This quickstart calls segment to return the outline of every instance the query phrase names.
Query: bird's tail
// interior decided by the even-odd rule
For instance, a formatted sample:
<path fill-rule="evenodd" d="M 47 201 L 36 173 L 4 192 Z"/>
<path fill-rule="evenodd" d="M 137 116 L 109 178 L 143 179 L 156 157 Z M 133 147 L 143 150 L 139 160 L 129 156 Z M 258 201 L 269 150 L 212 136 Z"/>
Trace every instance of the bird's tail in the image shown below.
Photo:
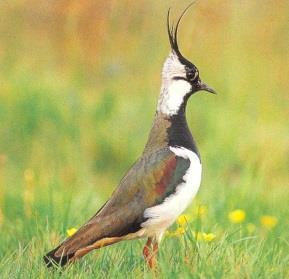
<path fill-rule="evenodd" d="M 109 216 L 105 217 L 97 217 L 90 221 L 79 229 L 75 234 L 68 238 L 57 247 L 49 252 L 43 257 L 47 267 L 51 267 L 54 265 L 63 266 L 67 263 L 74 258 L 77 252 L 88 247 L 98 241 L 104 238 L 113 236 L 116 232 L 119 225 L 115 217 L 116 216 Z"/>
<path fill-rule="evenodd" d="M 63 266 L 67 264 L 70 259 L 74 256 L 74 253 L 61 256 L 60 257 L 55 255 L 57 251 L 61 246 L 61 245 L 47 253 L 43 258 L 47 267 L 59 266 Z"/>
<path fill-rule="evenodd" d="M 62 266 L 83 256 L 92 250 L 107 246 L 125 239 L 131 239 L 136 237 L 132 232 L 127 230 L 127 228 L 131 228 L 132 223 L 128 222 L 130 215 L 123 212 L 114 212 L 116 213 L 106 216 L 94 216 L 89 222 L 83 226 L 73 235 L 67 239 L 54 249 L 46 254 L 44 258 L 47 267 L 52 267 L 53 265 Z"/>

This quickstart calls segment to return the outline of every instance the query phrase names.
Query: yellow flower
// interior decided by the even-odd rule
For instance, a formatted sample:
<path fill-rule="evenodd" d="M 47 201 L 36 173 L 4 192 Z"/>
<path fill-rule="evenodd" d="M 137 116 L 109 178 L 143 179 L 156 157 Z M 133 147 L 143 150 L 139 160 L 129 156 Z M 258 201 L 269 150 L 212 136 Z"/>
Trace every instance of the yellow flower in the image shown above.
<path fill-rule="evenodd" d="M 248 223 L 246 226 L 246 228 L 249 234 L 251 234 L 255 232 L 256 228 L 256 226 L 252 223 Z"/>
<path fill-rule="evenodd" d="M 196 232 L 192 232 L 194 238 L 198 241 L 204 241 L 209 242 L 215 239 L 216 237 L 216 235 L 212 233 Z"/>
<path fill-rule="evenodd" d="M 212 233 L 203 233 L 203 237 L 204 241 L 205 241 L 209 242 L 215 239 L 216 237 L 216 235 Z"/>
<path fill-rule="evenodd" d="M 166 234 L 168 236 L 173 237 L 183 235 L 185 232 L 185 228 L 183 227 L 178 227 L 175 231 L 169 232 L 171 231 L 166 231 L 165 235 Z"/>
<path fill-rule="evenodd" d="M 188 222 L 192 220 L 192 216 L 188 214 L 183 214 L 179 216 L 177 220 L 177 224 L 180 226 L 185 226 L 189 223 Z"/>
<path fill-rule="evenodd" d="M 246 216 L 246 215 L 245 211 L 244 211 L 240 209 L 236 209 L 236 210 L 230 212 L 228 216 L 229 220 L 233 223 L 240 223 L 244 221 Z"/>
<path fill-rule="evenodd" d="M 77 230 L 76 228 L 69 228 L 71 229 L 67 229 L 67 231 L 66 231 L 68 236 L 71 236 L 75 234 Z"/>
<path fill-rule="evenodd" d="M 260 221 L 263 227 L 265 227 L 267 229 L 272 229 L 277 225 L 278 221 L 278 219 L 276 217 L 268 215 L 265 215 L 260 218 Z"/>
<path fill-rule="evenodd" d="M 176 229 L 173 233 L 174 236 L 183 235 L 186 231 L 184 227 L 180 227 Z"/>

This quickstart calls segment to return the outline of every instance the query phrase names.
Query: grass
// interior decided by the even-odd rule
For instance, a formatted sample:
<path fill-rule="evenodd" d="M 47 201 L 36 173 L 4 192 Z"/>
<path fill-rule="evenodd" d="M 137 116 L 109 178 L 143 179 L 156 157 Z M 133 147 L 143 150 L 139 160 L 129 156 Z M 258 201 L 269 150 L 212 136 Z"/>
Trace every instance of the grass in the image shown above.
<path fill-rule="evenodd" d="M 188 106 L 188 121 L 201 152 L 203 165 L 203 180 L 197 198 L 187 212 L 194 217 L 185 228 L 185 234 L 165 237 L 161 244 L 158 273 L 154 274 L 147 269 L 142 258 L 143 240 L 122 243 L 96 251 L 65 270 L 48 271 L 43 264 L 41 256 L 66 237 L 66 229 L 81 226 L 107 199 L 123 174 L 141 153 L 153 118 L 160 80 L 161 65 L 169 49 L 164 26 L 165 12 L 169 5 L 165 2 L 145 1 L 124 3 L 100 1 L 80 5 L 68 0 L 46 5 L 28 0 L 24 6 L 19 0 L 0 4 L 0 29 L 3 34 L 0 39 L 0 267 L 0 278 L 251 278 L 289 278 L 288 231 L 288 154 L 288 62 L 288 2 L 282 1 L 277 5 L 262 2 L 246 3 L 219 1 L 201 2 L 195 5 L 183 21 L 180 32 L 181 50 L 199 67 L 203 80 L 217 90 L 219 95 L 215 97 L 201 93 L 192 97 Z M 239 208 L 247 214 L 240 224 L 233 224 L 228 217 L 229 213 Z M 275 216 L 279 222 L 274 228 L 266 229 L 259 219 L 265 215 Z M 195 231 L 215 234 L 216 238 L 210 242 L 194 239 Z M 207 213 L 201 217 L 196 216 L 196 208 L 201 205 L 207 206 Z M 172 3 L 174 12 L 186 5 L 186 1 Z M 174 232 L 179 228 L 176 223 L 169 231 Z"/>

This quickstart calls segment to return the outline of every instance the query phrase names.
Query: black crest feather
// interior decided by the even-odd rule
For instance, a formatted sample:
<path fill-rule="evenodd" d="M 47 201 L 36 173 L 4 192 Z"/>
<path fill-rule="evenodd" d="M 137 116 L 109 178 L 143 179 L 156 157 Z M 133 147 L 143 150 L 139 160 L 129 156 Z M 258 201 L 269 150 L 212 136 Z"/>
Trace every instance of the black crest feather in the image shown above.
<path fill-rule="evenodd" d="M 195 1 L 191 3 L 183 10 L 183 11 L 179 17 L 179 18 L 175 26 L 174 25 L 170 23 L 170 9 L 171 11 L 170 7 L 167 14 L 167 30 L 170 43 L 172 51 L 180 58 L 183 60 L 186 60 L 182 55 L 179 49 L 178 44 L 177 35 L 178 37 L 178 28 L 181 21 L 183 17 L 187 11 L 195 2 Z"/>

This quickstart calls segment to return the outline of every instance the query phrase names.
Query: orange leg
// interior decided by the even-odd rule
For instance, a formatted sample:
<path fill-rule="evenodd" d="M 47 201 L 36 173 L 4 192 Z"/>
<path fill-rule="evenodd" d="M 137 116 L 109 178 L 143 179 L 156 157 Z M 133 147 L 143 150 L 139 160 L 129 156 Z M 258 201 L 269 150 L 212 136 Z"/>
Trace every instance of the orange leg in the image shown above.
<path fill-rule="evenodd" d="M 158 249 L 158 243 L 150 237 L 149 237 L 144 247 L 143 252 L 144 257 L 150 269 L 154 269 L 156 266 L 156 261 L 155 257 L 157 253 Z"/>
<path fill-rule="evenodd" d="M 151 256 L 151 250 L 152 238 L 149 237 L 143 249 L 143 254 L 146 261 L 147 262 L 149 262 L 149 260 Z"/>

